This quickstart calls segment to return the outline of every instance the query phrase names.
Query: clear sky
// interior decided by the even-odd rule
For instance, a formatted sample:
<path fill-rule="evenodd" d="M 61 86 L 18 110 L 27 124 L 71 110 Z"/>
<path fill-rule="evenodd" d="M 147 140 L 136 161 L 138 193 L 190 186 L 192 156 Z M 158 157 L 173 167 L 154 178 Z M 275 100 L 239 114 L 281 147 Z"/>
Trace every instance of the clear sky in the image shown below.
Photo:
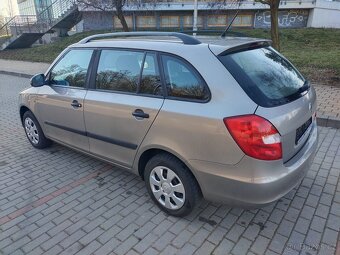
<path fill-rule="evenodd" d="M 0 0 L 0 15 L 7 17 L 18 15 L 18 9 L 17 0 Z"/>

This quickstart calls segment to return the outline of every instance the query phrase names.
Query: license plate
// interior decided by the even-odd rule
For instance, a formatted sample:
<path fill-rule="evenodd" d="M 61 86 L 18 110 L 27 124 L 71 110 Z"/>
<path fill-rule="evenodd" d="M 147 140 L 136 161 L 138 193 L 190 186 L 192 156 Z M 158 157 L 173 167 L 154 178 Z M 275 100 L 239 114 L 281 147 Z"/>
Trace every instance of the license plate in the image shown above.
<path fill-rule="evenodd" d="M 311 124 L 312 122 L 312 116 L 311 118 L 296 130 L 296 137 L 295 142 L 296 146 L 298 144 L 300 139 L 304 134 Z"/>

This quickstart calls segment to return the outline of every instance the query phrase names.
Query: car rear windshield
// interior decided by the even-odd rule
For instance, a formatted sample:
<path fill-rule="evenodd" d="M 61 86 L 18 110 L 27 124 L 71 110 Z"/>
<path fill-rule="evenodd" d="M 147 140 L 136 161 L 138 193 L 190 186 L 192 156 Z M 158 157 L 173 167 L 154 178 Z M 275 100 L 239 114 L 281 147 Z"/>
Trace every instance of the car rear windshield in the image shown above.
<path fill-rule="evenodd" d="M 235 52 L 219 55 L 218 57 L 223 64 L 245 91 L 252 100 L 259 105 L 265 107 L 271 107 L 284 104 L 294 100 L 300 97 L 304 91 L 308 90 L 309 86 L 308 82 L 303 77 L 295 68 L 293 65 L 271 47 L 262 47 L 264 48 L 259 48 Z"/>

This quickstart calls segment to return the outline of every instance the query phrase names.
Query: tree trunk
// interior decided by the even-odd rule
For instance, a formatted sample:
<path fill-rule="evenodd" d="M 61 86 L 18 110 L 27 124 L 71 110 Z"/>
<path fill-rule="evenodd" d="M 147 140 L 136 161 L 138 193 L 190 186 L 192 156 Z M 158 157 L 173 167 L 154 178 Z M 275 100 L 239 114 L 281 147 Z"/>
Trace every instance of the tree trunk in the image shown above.
<path fill-rule="evenodd" d="M 278 16 L 278 11 L 280 0 L 272 0 L 270 5 L 271 17 L 271 39 L 273 43 L 273 46 L 276 50 L 280 51 L 279 31 Z"/>
<path fill-rule="evenodd" d="M 129 32 L 129 28 L 125 19 L 125 17 L 123 13 L 122 6 L 122 5 L 117 3 L 116 8 L 116 10 L 117 16 L 120 21 L 122 25 L 124 33 L 125 32 Z M 119 2 L 118 0 L 117 2 Z"/>

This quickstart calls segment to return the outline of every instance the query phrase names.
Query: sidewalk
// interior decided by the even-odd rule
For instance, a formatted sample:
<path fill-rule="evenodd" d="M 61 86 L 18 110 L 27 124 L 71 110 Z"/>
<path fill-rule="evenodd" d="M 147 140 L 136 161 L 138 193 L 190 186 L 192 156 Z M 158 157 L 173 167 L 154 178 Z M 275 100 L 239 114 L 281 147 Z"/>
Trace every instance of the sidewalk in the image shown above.
<path fill-rule="evenodd" d="M 329 127 L 340 128 L 340 83 L 339 87 L 317 84 L 313 84 L 316 90 L 318 101 L 317 115 L 318 125 L 323 126 Z M 19 61 L 6 60 L 0 59 L 0 74 L 6 74 L 24 77 L 29 78 L 33 75 L 39 73 L 43 73 L 46 71 L 50 64 L 46 63 L 29 62 Z"/>
<path fill-rule="evenodd" d="M 47 70 L 50 65 L 51 64 L 45 63 L 29 62 L 21 61 L 17 61 L 0 59 L 0 73 L 3 74 L 14 75 L 22 77 L 31 78 L 34 74 L 43 73 Z"/>

